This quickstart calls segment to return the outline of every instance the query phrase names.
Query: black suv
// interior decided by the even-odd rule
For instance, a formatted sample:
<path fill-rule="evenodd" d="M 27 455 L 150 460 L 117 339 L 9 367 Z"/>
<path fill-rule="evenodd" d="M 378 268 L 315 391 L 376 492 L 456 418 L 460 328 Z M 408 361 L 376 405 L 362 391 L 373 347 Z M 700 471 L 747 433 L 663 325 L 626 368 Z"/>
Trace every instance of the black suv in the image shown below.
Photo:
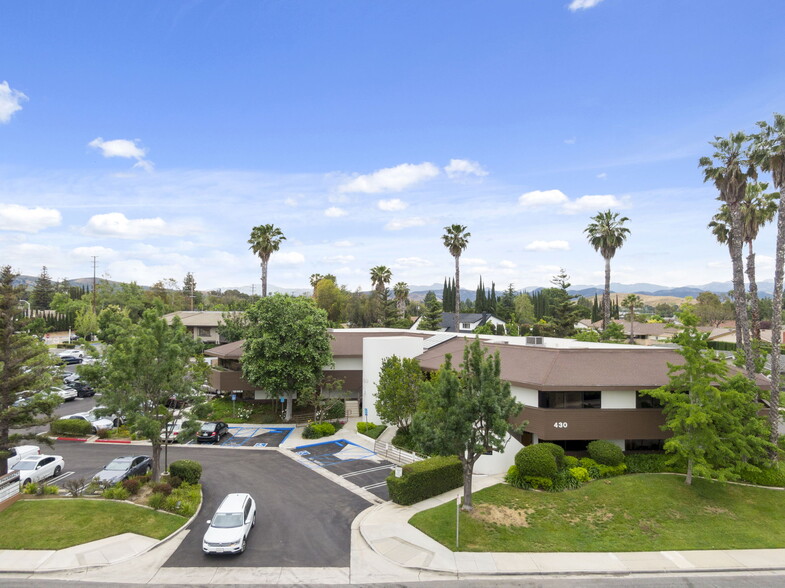
<path fill-rule="evenodd" d="M 202 425 L 197 437 L 197 443 L 218 443 L 224 435 L 228 434 L 228 424 L 218 421 L 216 422 L 206 422 Z"/>

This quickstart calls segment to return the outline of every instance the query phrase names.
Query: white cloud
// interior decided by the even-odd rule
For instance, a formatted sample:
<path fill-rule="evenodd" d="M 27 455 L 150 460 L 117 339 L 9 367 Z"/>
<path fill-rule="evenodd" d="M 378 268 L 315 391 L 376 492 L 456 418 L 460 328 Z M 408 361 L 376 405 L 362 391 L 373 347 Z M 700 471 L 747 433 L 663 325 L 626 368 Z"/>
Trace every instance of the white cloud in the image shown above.
<path fill-rule="evenodd" d="M 582 212 L 590 212 L 599 210 L 623 207 L 623 203 L 614 195 L 585 195 L 572 202 L 565 203 L 564 208 L 565 212 L 571 214 Z"/>
<path fill-rule="evenodd" d="M 108 158 L 117 157 L 131 159 L 137 160 L 133 167 L 143 169 L 148 172 L 152 171 L 154 167 L 152 162 L 145 159 L 147 150 L 137 144 L 137 140 L 116 139 L 114 140 L 105 141 L 100 137 L 98 137 L 90 142 L 87 146 L 100 150 L 104 158 Z"/>
<path fill-rule="evenodd" d="M 271 260 L 276 262 L 276 265 L 299 265 L 304 263 L 305 259 L 304 255 L 298 252 L 279 252 L 274 253 Z"/>
<path fill-rule="evenodd" d="M 328 217 L 336 218 L 348 215 L 346 211 L 338 207 L 330 207 L 324 211 L 324 215 Z"/>
<path fill-rule="evenodd" d="M 338 247 L 344 248 L 347 247 L 353 247 L 354 243 L 348 240 L 340 240 L 342 241 L 337 241 L 333 243 L 333 246 Z"/>
<path fill-rule="evenodd" d="M 603 179 L 607 178 L 607 174 L 606 172 L 602 172 L 598 174 L 595 176 L 599 179 Z"/>
<path fill-rule="evenodd" d="M 338 188 L 340 192 L 349 193 L 362 193 L 371 194 L 387 192 L 399 192 L 413 185 L 433 178 L 439 175 L 439 169 L 429 161 L 421 164 L 401 164 L 397 166 L 378 170 L 370 174 L 358 176 Z"/>
<path fill-rule="evenodd" d="M 465 258 L 461 257 L 461 262 L 467 265 L 477 266 L 478 265 L 487 265 L 487 261 L 485 259 L 479 258 Z"/>
<path fill-rule="evenodd" d="M 513 269 L 517 267 L 517 266 L 514 262 L 507 260 L 502 260 L 499 262 L 499 266 L 504 268 Z"/>
<path fill-rule="evenodd" d="M 480 176 L 480 177 L 488 175 L 488 172 L 477 162 L 464 159 L 451 159 L 449 164 L 443 168 L 444 170 L 450 178 L 458 178 L 470 175 Z"/>
<path fill-rule="evenodd" d="M 409 217 L 411 218 L 393 220 L 389 222 L 384 226 L 385 230 L 393 231 L 418 226 L 422 226 L 426 224 L 424 219 L 417 217 Z"/>
<path fill-rule="evenodd" d="M 87 246 L 83 247 L 76 247 L 70 252 L 76 257 L 87 259 L 91 258 L 93 256 L 104 259 L 109 258 L 114 258 L 118 255 L 115 250 L 101 246 Z"/>
<path fill-rule="evenodd" d="M 95 215 L 90 218 L 84 229 L 86 234 L 127 239 L 138 239 L 150 236 L 157 236 L 172 233 L 165 221 L 159 217 L 143 219 L 128 219 L 123 213 L 106 213 L 108 214 Z"/>
<path fill-rule="evenodd" d="M 352 255 L 336 255 L 334 256 L 329 256 L 322 259 L 324 263 L 330 263 L 347 264 L 355 260 L 355 257 Z"/>
<path fill-rule="evenodd" d="M 296 199 L 291 197 L 289 197 L 284 200 L 284 203 L 288 206 L 293 207 L 297 207 L 298 203 Z"/>
<path fill-rule="evenodd" d="M 574 12 L 579 10 L 583 10 L 591 8 L 599 4 L 603 0 L 572 0 L 568 7 L 569 10 Z"/>
<path fill-rule="evenodd" d="M 34 208 L 29 208 L 15 204 L 4 204 L 0 206 L 0 230 L 17 231 L 34 233 L 46 228 L 56 226 L 61 223 L 61 215 L 58 210 L 38 207 Z"/>
<path fill-rule="evenodd" d="M 518 200 L 518 204 L 526 208 L 538 208 L 548 206 L 563 205 L 569 202 L 568 197 L 562 192 L 556 189 L 543 191 L 537 190 L 525 193 L 520 196 Z"/>
<path fill-rule="evenodd" d="M 434 264 L 429 260 L 417 257 L 403 257 L 396 259 L 394 265 L 398 267 L 429 267 Z"/>
<path fill-rule="evenodd" d="M 21 102 L 28 100 L 28 97 L 23 93 L 10 87 L 7 81 L 3 81 L 0 85 L 0 123 L 8 123 L 14 113 L 22 109 Z"/>
<path fill-rule="evenodd" d="M 576 143 L 577 141 L 578 140 L 574 137 L 570 137 L 572 138 L 565 139 L 564 142 L 565 144 L 572 145 Z"/>
<path fill-rule="evenodd" d="M 537 240 L 527 244 L 524 248 L 525 250 L 534 251 L 552 251 L 559 250 L 566 251 L 570 250 L 569 243 L 566 241 L 561 240 L 547 241 Z"/>
<path fill-rule="evenodd" d="M 377 203 L 378 208 L 385 211 L 400 211 L 405 209 L 409 206 L 407 203 L 399 199 L 395 198 L 396 199 L 383 200 L 379 200 Z"/>

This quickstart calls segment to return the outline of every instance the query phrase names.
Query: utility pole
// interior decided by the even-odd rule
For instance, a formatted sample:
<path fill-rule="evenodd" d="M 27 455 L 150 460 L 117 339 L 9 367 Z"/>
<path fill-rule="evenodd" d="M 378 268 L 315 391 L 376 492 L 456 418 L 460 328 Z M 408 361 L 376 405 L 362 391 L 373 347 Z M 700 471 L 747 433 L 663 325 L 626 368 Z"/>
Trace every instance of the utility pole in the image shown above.
<path fill-rule="evenodd" d="M 96 313 L 96 274 L 97 256 L 92 256 L 93 271 L 92 294 L 92 309 L 94 316 Z"/>

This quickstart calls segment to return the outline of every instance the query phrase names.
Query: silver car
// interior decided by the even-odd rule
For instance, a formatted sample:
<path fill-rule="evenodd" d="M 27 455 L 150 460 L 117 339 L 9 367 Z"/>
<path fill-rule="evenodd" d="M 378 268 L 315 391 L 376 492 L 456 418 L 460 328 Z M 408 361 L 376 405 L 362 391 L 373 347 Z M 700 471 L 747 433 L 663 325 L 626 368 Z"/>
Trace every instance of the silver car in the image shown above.
<path fill-rule="evenodd" d="M 245 550 L 249 533 L 256 520 L 256 507 L 254 499 L 248 493 L 233 493 L 226 496 L 218 508 L 213 518 L 208 521 L 209 526 L 203 538 L 203 550 L 205 554 L 241 553 Z"/>

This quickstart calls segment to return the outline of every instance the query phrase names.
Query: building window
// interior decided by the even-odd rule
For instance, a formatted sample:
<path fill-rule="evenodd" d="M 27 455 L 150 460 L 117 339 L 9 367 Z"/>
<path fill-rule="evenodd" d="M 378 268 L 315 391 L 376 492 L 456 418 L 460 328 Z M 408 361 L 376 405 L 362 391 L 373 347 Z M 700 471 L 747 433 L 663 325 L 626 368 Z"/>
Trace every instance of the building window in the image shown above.
<path fill-rule="evenodd" d="M 660 400 L 649 395 L 641 392 L 636 392 L 636 409 L 649 408 L 662 408 L 662 404 Z"/>
<path fill-rule="evenodd" d="M 581 392 L 545 392 L 539 391 L 538 408 L 569 409 L 594 408 L 601 408 L 601 394 L 599 391 Z"/>
<path fill-rule="evenodd" d="M 460 329 L 465 330 L 471 330 L 471 323 L 469 322 L 461 322 L 460 325 Z"/>
<path fill-rule="evenodd" d="M 201 337 L 210 337 L 211 335 L 211 329 L 208 327 L 198 327 L 198 336 Z"/>
<path fill-rule="evenodd" d="M 662 451 L 664 446 L 664 440 L 660 439 L 629 439 L 625 441 L 625 451 Z"/>

